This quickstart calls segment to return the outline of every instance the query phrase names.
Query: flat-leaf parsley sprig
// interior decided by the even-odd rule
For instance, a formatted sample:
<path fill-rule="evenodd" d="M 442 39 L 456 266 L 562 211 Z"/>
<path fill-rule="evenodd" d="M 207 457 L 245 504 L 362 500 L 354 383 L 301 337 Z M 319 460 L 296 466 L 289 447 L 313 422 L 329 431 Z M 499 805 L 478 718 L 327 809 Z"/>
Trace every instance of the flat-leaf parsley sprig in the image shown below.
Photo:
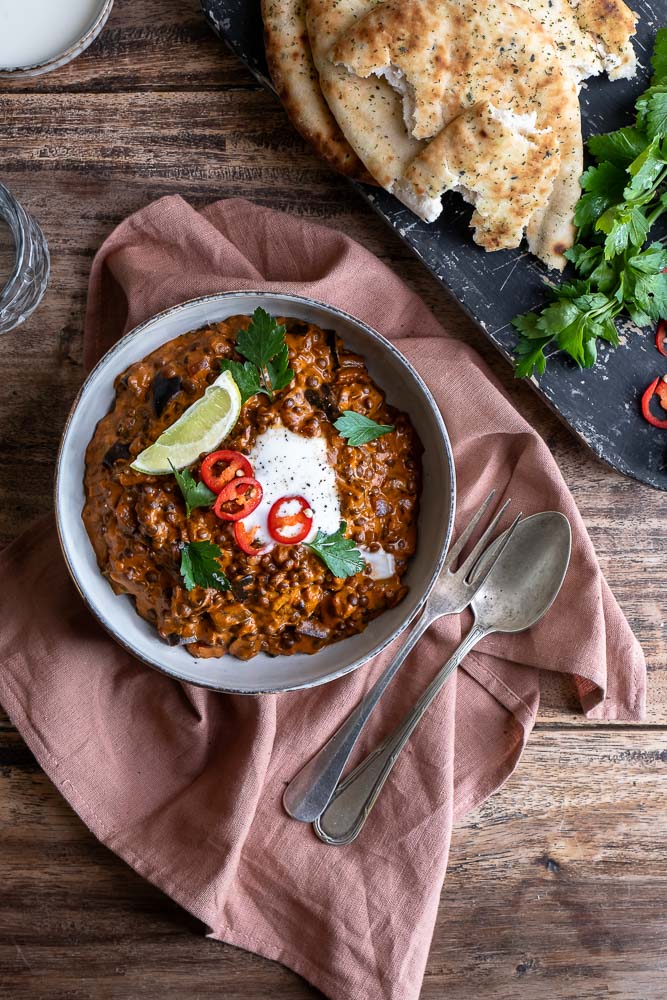
<path fill-rule="evenodd" d="M 341 521 L 337 531 L 328 535 L 319 530 L 312 542 L 305 544 L 312 551 L 323 561 L 334 577 L 345 578 L 362 571 L 366 564 L 365 560 L 352 539 L 346 538 L 344 534 L 347 526 L 345 521 Z"/>
<path fill-rule="evenodd" d="M 290 368 L 285 326 L 280 324 L 262 308 L 258 307 L 254 312 L 248 328 L 237 333 L 236 351 L 246 359 L 245 363 L 226 359 L 221 362 L 221 370 L 230 372 L 240 391 L 243 403 L 257 393 L 265 394 L 273 401 L 275 393 L 288 386 L 294 377 L 294 371 Z"/>
<path fill-rule="evenodd" d="M 667 27 L 657 32 L 652 64 L 654 71 L 650 86 L 636 102 L 636 124 L 588 139 L 587 148 L 595 162 L 581 176 L 582 195 L 576 208 L 577 243 L 564 254 L 577 270 L 577 280 L 547 287 L 550 302 L 540 311 L 517 316 L 513 322 L 520 335 L 515 349 L 517 378 L 544 372 L 548 356 L 544 349 L 562 350 L 583 367 L 590 367 L 596 362 L 598 338 L 616 347 L 619 341 L 615 318 L 624 313 L 641 328 L 667 317 L 667 250 L 657 241 L 645 246 L 652 226 L 667 209 Z"/>
<path fill-rule="evenodd" d="M 180 572 L 187 590 L 190 591 L 197 586 L 225 591 L 231 589 L 231 585 L 220 565 L 221 549 L 215 544 L 207 540 L 180 544 L 181 556 Z"/>
<path fill-rule="evenodd" d="M 205 483 L 196 481 L 187 468 L 180 473 L 170 462 L 176 480 L 186 505 L 186 516 L 189 517 L 192 511 L 197 508 L 212 506 L 216 498 L 216 494 L 207 487 Z"/>
<path fill-rule="evenodd" d="M 370 442 L 395 430 L 395 425 L 383 425 L 363 415 L 351 410 L 342 411 L 341 416 L 334 422 L 334 426 L 342 437 L 347 441 L 348 446 L 357 447 Z"/>

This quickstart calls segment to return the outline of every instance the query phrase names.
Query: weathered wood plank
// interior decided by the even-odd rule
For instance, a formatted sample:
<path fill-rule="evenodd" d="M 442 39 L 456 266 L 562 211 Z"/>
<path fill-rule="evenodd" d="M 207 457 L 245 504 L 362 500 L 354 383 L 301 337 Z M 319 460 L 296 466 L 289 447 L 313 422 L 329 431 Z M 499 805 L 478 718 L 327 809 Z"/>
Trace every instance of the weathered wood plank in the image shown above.
<path fill-rule="evenodd" d="M 12 81 L 0 80 L 1 91 L 53 93 L 61 91 L 99 92 L 172 89 L 241 88 L 257 89 L 258 85 L 241 63 L 216 39 L 203 18 L 198 0 L 117 0 L 104 30 L 91 47 L 73 62 L 45 76 Z"/>
<path fill-rule="evenodd" d="M 564 998 L 568 1000 L 660 1000 L 667 972 L 666 857 L 662 835 L 667 799 L 667 733 L 536 732 L 509 784 L 455 829 L 449 869 L 422 996 L 424 1000 L 466 1000 L 478 994 L 499 1000 Z M 200 1000 L 222 996 L 229 1000 L 269 996 L 289 1000 L 320 995 L 284 969 L 204 939 L 203 928 L 97 844 L 35 765 L 28 750 L 16 748 L 12 764 L 0 758 L 0 981 L 3 996 L 33 996 L 48 1000 L 64 997 L 168 998 L 180 996 L 185 987 Z"/>

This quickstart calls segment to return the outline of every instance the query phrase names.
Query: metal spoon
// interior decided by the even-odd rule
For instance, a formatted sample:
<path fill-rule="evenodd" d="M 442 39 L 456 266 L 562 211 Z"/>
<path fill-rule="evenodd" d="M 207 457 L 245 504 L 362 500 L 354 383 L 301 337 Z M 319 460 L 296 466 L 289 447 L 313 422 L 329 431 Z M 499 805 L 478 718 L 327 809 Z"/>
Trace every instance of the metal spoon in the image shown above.
<path fill-rule="evenodd" d="M 344 845 L 355 839 L 363 826 L 398 756 L 431 703 L 468 652 L 483 638 L 494 632 L 515 633 L 529 628 L 542 618 L 555 599 L 562 585 L 569 562 L 571 546 L 571 530 L 568 520 L 559 512 L 545 512 L 527 518 L 518 524 L 512 537 L 472 601 L 474 624 L 453 655 L 441 669 L 400 725 L 341 782 L 324 812 L 313 825 L 318 837 L 330 845 Z M 486 561 L 494 559 L 494 551 L 503 541 L 502 534 L 489 548 L 475 569 L 475 574 L 484 574 Z"/>

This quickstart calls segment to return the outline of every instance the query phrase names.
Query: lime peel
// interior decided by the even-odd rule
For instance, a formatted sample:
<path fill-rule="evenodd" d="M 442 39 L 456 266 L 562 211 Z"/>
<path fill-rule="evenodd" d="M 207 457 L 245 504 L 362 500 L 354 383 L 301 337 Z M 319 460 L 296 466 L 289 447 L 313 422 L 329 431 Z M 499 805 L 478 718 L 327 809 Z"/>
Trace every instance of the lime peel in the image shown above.
<path fill-rule="evenodd" d="M 131 465 L 132 469 L 146 474 L 155 475 L 171 473 L 175 469 L 182 469 L 194 463 L 200 455 L 212 452 L 229 434 L 237 422 L 242 406 L 241 394 L 229 371 L 225 371 L 206 390 L 203 396 L 188 407 L 180 417 L 158 437 L 154 443 L 140 453 Z"/>

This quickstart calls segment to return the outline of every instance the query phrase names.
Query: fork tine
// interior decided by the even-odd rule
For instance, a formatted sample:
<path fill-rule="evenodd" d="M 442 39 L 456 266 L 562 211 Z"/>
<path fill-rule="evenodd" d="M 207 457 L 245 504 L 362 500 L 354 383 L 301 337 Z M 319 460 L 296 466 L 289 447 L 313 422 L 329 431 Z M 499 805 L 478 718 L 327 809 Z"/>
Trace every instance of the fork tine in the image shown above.
<path fill-rule="evenodd" d="M 464 578 L 466 578 L 483 552 L 486 548 L 498 524 L 512 500 L 508 499 L 498 511 L 484 532 L 467 558 L 459 568 L 457 572 L 461 573 Z"/>
<path fill-rule="evenodd" d="M 492 489 L 477 511 L 451 547 L 448 552 L 443 568 L 449 569 L 460 553 L 471 536 L 478 523 L 487 510 L 495 495 L 495 489 Z"/>
<path fill-rule="evenodd" d="M 481 577 L 475 579 L 472 585 L 476 591 L 481 587 L 498 561 L 511 539 L 518 525 L 522 518 L 522 513 L 519 513 L 510 527 L 507 531 L 503 540 L 493 558 Z M 474 571 L 474 566 L 469 575 L 470 576 Z"/>

